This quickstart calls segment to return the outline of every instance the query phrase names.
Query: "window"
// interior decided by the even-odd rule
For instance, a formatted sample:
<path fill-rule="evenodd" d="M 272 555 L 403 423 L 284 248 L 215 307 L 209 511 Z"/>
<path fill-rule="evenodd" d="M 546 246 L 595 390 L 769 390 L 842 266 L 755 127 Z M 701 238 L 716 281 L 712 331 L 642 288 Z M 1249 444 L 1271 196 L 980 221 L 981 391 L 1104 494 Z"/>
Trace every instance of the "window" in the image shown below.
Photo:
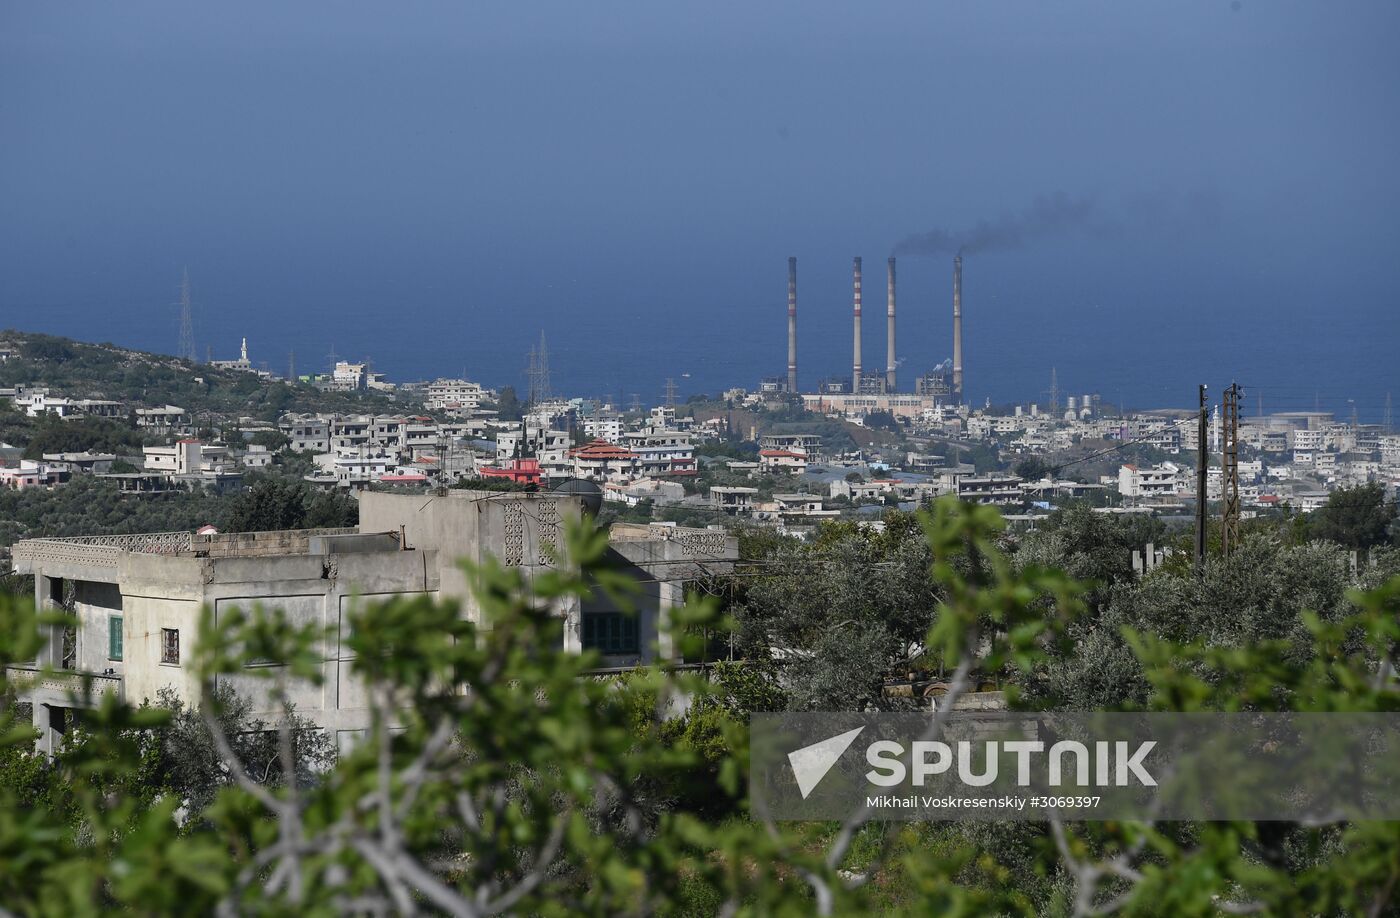
<path fill-rule="evenodd" d="M 170 628 L 161 628 L 161 664 L 173 664 L 178 665 L 180 661 L 180 645 L 178 629 Z"/>
<path fill-rule="evenodd" d="M 607 654 L 638 653 L 637 621 L 635 617 L 616 612 L 588 614 L 583 615 L 583 629 L 582 644 L 585 649 L 595 649 Z"/>
<path fill-rule="evenodd" d="M 108 659 L 114 661 L 121 661 L 123 657 L 123 616 L 109 616 L 109 650 Z"/>

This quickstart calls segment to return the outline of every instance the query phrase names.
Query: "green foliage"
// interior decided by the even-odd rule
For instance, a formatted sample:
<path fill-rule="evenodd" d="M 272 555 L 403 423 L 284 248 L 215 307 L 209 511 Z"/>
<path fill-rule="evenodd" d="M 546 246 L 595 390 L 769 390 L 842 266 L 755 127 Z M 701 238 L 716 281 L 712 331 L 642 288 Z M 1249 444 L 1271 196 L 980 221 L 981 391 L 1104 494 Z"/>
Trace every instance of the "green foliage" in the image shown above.
<path fill-rule="evenodd" d="M 863 418 L 867 428 L 899 432 L 901 428 L 898 420 L 890 411 L 871 411 Z"/>
<path fill-rule="evenodd" d="M 290 444 L 290 438 L 279 430 L 258 430 L 247 441 L 252 445 L 262 446 L 273 452 L 279 452 L 287 448 Z"/>
<path fill-rule="evenodd" d="M 515 482 L 508 479 L 498 478 L 473 477 L 471 478 L 461 478 L 451 486 L 455 489 L 475 490 L 497 492 L 534 492 L 539 490 L 538 485 L 521 482 Z"/>
<path fill-rule="evenodd" d="M 189 491 L 177 490 L 152 494 L 123 494 L 115 482 L 80 474 L 64 485 L 50 490 L 33 488 L 18 490 L 0 489 L 0 545 L 9 545 L 22 538 L 86 536 L 100 534 L 124 534 L 161 531 L 192 530 L 221 519 L 228 499 L 204 490 Z"/>
<path fill-rule="evenodd" d="M 696 444 L 694 452 L 697 457 L 710 457 L 743 461 L 758 461 L 758 450 L 757 445 L 751 442 L 727 441 L 713 441 Z"/>
<path fill-rule="evenodd" d="M 230 532 L 276 531 L 284 529 L 337 528 L 355 526 L 358 520 L 358 504 L 351 498 L 340 493 L 314 490 L 304 482 L 283 477 L 260 477 L 234 498 L 226 513 L 223 530 Z"/>
<path fill-rule="evenodd" d="M 168 356 L 133 351 L 110 344 L 91 344 L 35 333 L 6 331 L 0 337 L 19 344 L 20 356 L 0 364 L 0 386 L 41 385 L 65 396 L 103 398 L 144 406 L 178 405 L 198 417 L 249 415 L 272 421 L 283 411 L 360 413 L 392 409 L 393 401 L 377 392 L 332 392 L 260 377 L 254 373 L 218 368 Z"/>
<path fill-rule="evenodd" d="M 0 708 L 0 903 L 19 914 L 408 912 L 562 914 L 1025 914 L 1104 910 L 1133 915 L 1389 913 L 1400 872 L 1400 829 L 1389 823 L 1297 827 L 1272 823 L 874 826 L 859 811 L 840 824 L 766 824 L 745 793 L 748 713 L 809 705 L 820 678 L 804 680 L 768 653 L 715 667 L 707 678 L 676 672 L 665 662 L 612 681 L 591 677 L 598 655 L 565 651 L 558 640 L 558 609 L 601 593 L 624 606 L 636 583 L 606 564 L 607 533 L 571 525 L 565 553 L 576 565 L 528 575 L 492 562 L 469 570 L 481 620 L 466 621 L 458 604 L 419 594 L 352 607 L 343 631 L 257 609 L 205 612 L 190 667 L 206 704 L 143 709 L 103 700 L 51 766 L 21 751 L 33 738 L 11 706 Z M 1400 578 L 1367 592 L 1349 591 L 1336 547 L 1284 547 L 1258 537 L 1196 584 L 1171 570 L 1134 582 L 1093 546 L 1097 522 L 1066 515 L 1056 540 L 1036 547 L 1008 542 L 996 510 L 943 499 L 918 517 L 891 513 L 881 534 L 847 524 L 825 527 L 812 545 L 760 544 L 766 576 L 733 583 L 738 636 L 760 625 L 765 649 L 807 650 L 802 629 L 839 631 L 848 645 L 876 631 L 912 636 L 964 687 L 980 672 L 1030 682 L 1072 656 L 1080 622 L 1124 636 L 1153 709 L 1400 710 L 1393 656 L 1400 639 Z M 285 706 L 294 685 L 319 685 L 331 639 L 369 699 L 371 727 L 361 743 L 333 761 L 298 741 L 305 732 Z M 28 603 L 0 595 L 0 696 L 10 696 L 13 665 L 38 651 L 38 621 Z M 731 624 L 715 602 L 692 598 L 672 614 L 680 652 Z M 231 679 L 256 686 L 284 716 L 239 747 L 252 713 L 219 687 Z M 1097 597 L 1039 559 L 1058 554 L 1108 577 Z M 904 591 L 898 603 L 860 593 Z M 798 628 L 774 619 L 785 610 L 804 621 Z M 815 607 L 822 587 L 833 613 Z"/>
<path fill-rule="evenodd" d="M 523 415 L 523 407 L 513 386 L 505 386 L 500 392 L 496 407 L 499 419 L 510 421 L 519 421 Z"/>
<path fill-rule="evenodd" d="M 959 462 L 973 465 L 977 474 L 985 474 L 1000 470 L 1003 465 L 998 449 L 995 445 L 979 443 L 959 444 L 951 449 L 956 450 L 956 457 Z"/>
<path fill-rule="evenodd" d="M 1366 550 L 1400 537 L 1400 531 L 1396 531 L 1397 506 L 1395 502 L 1387 500 L 1384 486 L 1380 482 L 1332 491 L 1324 507 L 1313 512 L 1308 519 L 1307 534 L 1311 539 L 1332 541 L 1354 550 Z"/>
<path fill-rule="evenodd" d="M 66 419 L 50 413 L 35 419 L 24 454 L 28 459 L 40 459 L 45 453 L 74 452 L 86 451 L 119 454 L 139 453 L 146 440 L 138 430 L 128 425 L 101 418 L 84 416 Z"/>
<path fill-rule="evenodd" d="M 1030 456 L 1017 462 L 1013 468 L 1013 472 L 1016 476 L 1028 481 L 1038 481 L 1050 475 L 1052 468 L 1045 460 L 1037 456 Z"/>

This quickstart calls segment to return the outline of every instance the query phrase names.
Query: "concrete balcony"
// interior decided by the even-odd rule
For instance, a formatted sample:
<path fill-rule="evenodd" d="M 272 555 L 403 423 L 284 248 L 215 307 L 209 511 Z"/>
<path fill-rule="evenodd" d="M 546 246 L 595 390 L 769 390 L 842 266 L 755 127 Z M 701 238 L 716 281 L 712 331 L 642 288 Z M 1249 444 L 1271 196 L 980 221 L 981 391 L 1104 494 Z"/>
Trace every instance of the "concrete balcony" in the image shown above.
<path fill-rule="evenodd" d="M 40 705 L 77 708 L 94 707 L 104 695 L 113 694 L 119 700 L 124 698 L 124 681 L 122 676 L 52 669 L 34 666 L 11 665 L 4 668 L 8 686 L 18 699 Z"/>

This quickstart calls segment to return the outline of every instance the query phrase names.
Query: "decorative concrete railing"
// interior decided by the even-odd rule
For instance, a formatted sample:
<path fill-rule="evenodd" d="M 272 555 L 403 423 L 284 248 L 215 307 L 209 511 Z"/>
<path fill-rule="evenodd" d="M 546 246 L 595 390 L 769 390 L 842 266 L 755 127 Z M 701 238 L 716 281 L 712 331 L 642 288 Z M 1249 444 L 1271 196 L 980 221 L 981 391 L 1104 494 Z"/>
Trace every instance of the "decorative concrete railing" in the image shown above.
<path fill-rule="evenodd" d="M 6 680 L 10 689 L 21 699 L 49 703 L 71 699 L 81 704 L 85 701 L 92 703 L 102 695 L 113 693 L 119 698 L 123 697 L 124 681 L 121 676 L 12 665 L 5 667 Z"/>
<path fill-rule="evenodd" d="M 60 538 L 39 538 L 20 541 L 12 549 L 13 563 L 31 565 L 76 564 L 115 569 L 122 553 L 224 557 L 306 553 L 311 537 L 358 534 L 358 527 L 305 530 L 197 535 L 186 531 Z"/>
<path fill-rule="evenodd" d="M 37 564 L 71 563 L 104 567 L 116 567 L 121 553 L 128 552 L 174 555 L 190 550 L 192 542 L 192 534 L 188 532 L 164 532 L 156 533 L 60 538 L 24 539 L 13 546 L 12 557 L 17 566 L 22 562 Z"/>

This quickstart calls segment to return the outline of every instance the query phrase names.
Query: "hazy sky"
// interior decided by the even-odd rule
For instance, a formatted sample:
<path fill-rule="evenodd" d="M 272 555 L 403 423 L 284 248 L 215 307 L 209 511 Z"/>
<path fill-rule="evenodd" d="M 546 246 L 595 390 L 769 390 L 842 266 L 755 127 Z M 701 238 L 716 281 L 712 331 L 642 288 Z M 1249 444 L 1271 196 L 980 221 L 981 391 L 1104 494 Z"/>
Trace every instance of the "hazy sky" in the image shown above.
<path fill-rule="evenodd" d="M 1387 391 L 1400 391 L 1400 5 L 1391 2 L 1033 3 L 564 3 L 7 3 L 0 7 L 0 325 L 173 351 L 177 342 L 175 288 L 186 265 L 195 291 L 197 350 L 233 357 L 240 336 L 277 372 L 295 348 L 300 371 L 322 368 L 330 348 L 406 378 L 467 371 L 490 384 L 520 383 L 525 349 L 547 329 L 556 383 L 578 393 L 658 396 L 668 375 L 686 392 L 753 383 L 785 367 L 785 257 L 799 256 L 799 369 L 804 386 L 850 369 L 850 256 L 866 258 L 866 366 L 883 365 L 883 260 L 905 236 L 1005 219 L 1054 194 L 1084 214 L 1011 248 L 969 255 L 966 270 L 968 392 L 976 400 L 1040 399 L 1055 365 L 1063 388 L 1144 405 L 1188 402 L 1195 381 L 1263 387 L 1267 410 L 1349 398 L 1377 415 Z M 905 380 L 949 355 L 948 257 L 900 257 L 900 349 Z"/>

